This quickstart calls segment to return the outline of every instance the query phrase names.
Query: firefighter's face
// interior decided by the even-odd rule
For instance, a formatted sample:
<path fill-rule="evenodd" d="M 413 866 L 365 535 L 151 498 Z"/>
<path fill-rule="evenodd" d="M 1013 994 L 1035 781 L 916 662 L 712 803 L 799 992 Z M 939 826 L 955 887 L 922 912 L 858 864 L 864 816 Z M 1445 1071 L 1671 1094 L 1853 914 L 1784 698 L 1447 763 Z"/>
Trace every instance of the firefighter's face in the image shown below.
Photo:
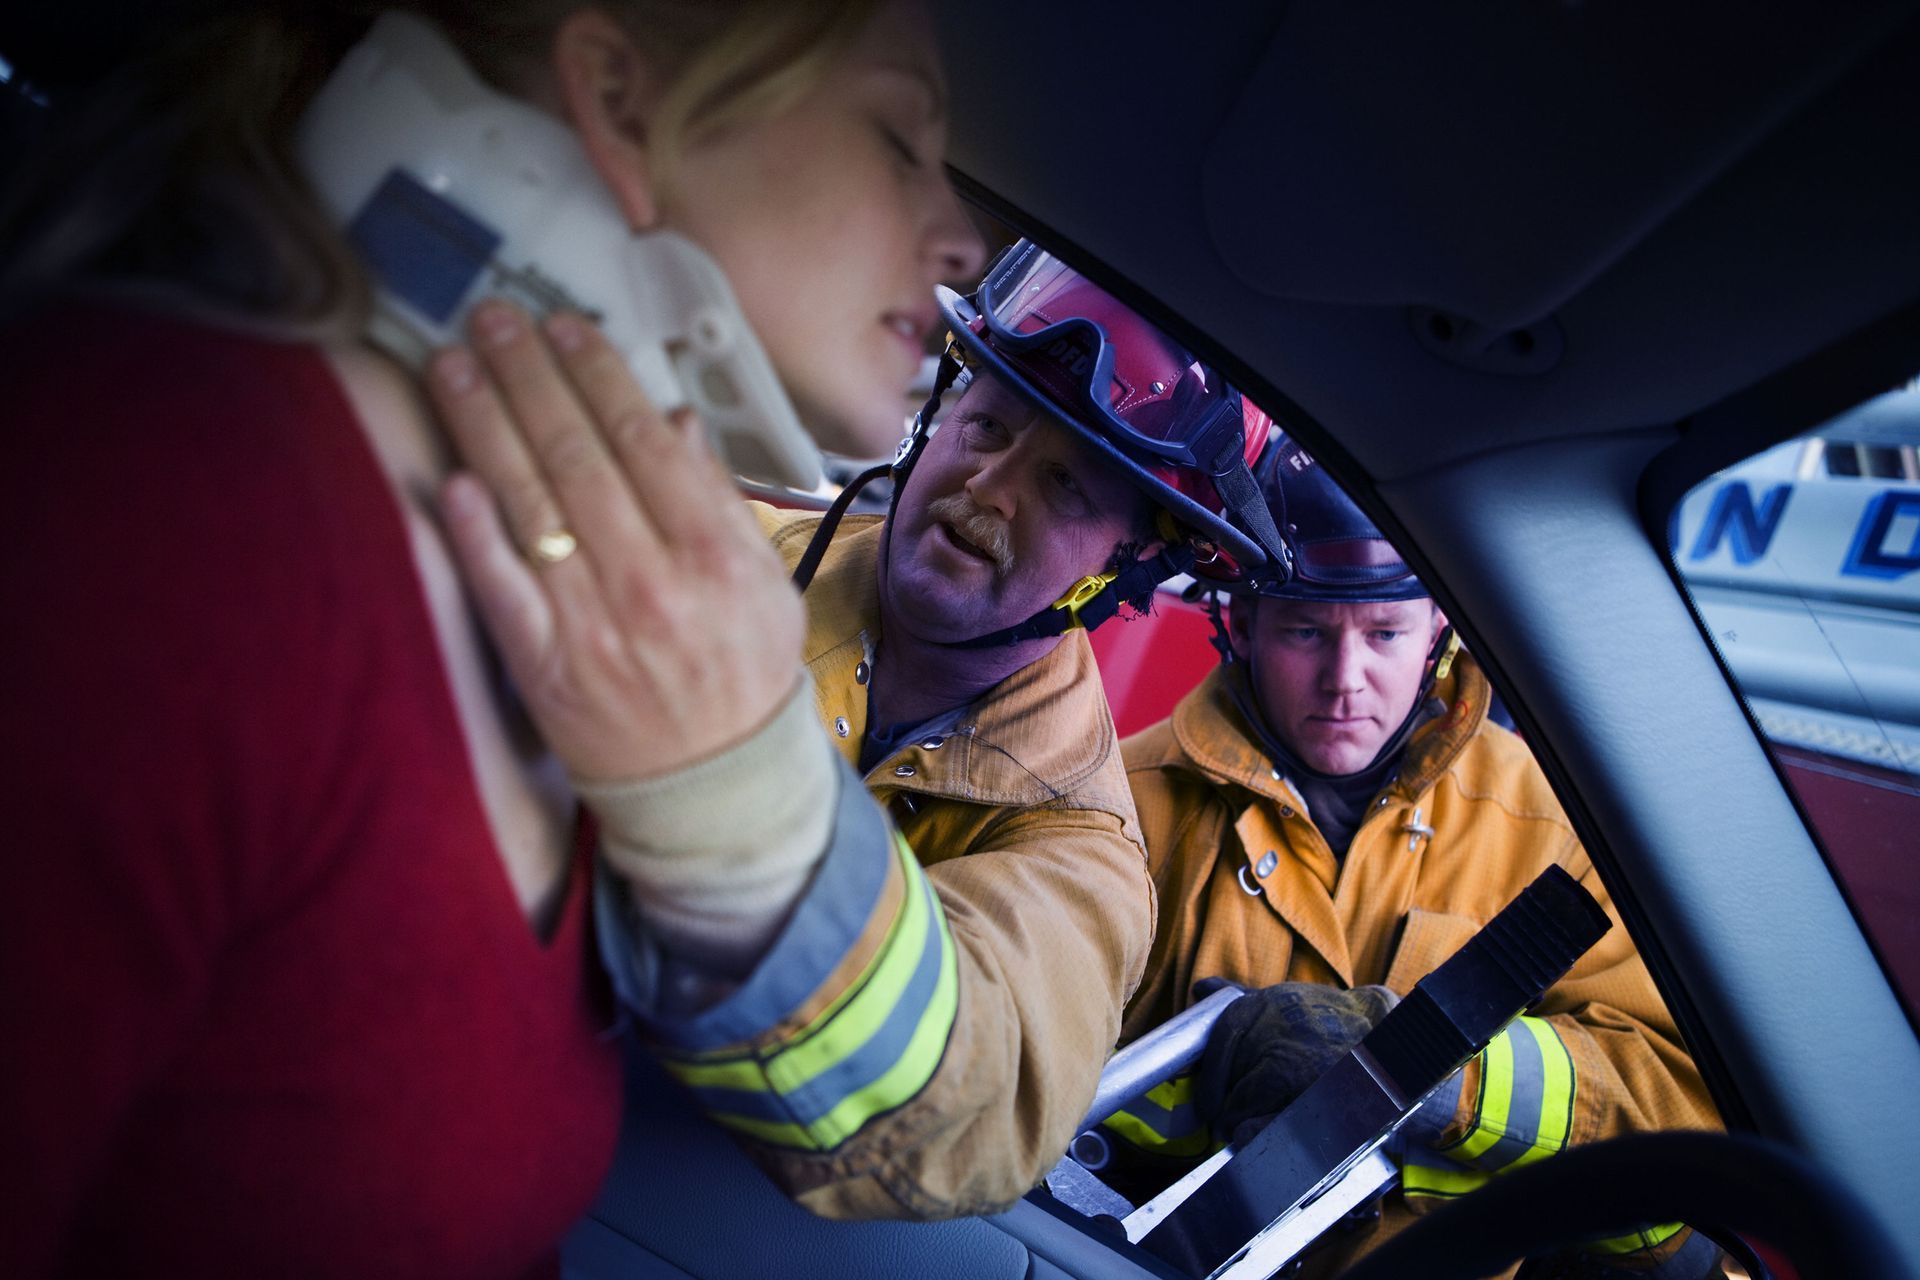
<path fill-rule="evenodd" d="M 882 572 L 882 589 L 892 595 L 893 614 L 928 640 L 948 642 L 985 634 L 1019 622 L 1051 604 L 1080 578 L 1106 570 L 1123 544 L 1133 546 L 1132 555 L 1151 554 L 1158 546 L 1139 544 L 1149 511 L 1146 501 L 1128 481 L 1076 437 L 991 374 L 976 376 L 925 450 L 903 491 Z"/>
<path fill-rule="evenodd" d="M 1230 636 L 1238 657 L 1251 664 L 1260 709 L 1272 733 L 1307 766 L 1324 774 L 1348 775 L 1366 768 L 1409 714 L 1422 685 L 1428 654 L 1446 620 L 1431 599 L 1367 604 L 1327 604 L 1260 598 L 1235 601 L 1230 616 Z"/>

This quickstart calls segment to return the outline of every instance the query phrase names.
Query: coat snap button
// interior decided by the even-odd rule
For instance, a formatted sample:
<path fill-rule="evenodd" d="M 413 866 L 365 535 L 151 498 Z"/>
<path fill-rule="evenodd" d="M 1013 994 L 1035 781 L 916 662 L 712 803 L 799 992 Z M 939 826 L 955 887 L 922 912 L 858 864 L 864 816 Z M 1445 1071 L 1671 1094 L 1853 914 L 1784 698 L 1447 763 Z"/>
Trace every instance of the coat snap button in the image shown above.
<path fill-rule="evenodd" d="M 1272 873 L 1277 865 L 1277 852 L 1269 849 L 1259 861 L 1255 869 L 1255 875 L 1263 879 Z"/>
<path fill-rule="evenodd" d="M 1381 797 L 1378 802 L 1377 807 L 1384 808 L 1389 804 L 1389 797 Z"/>
<path fill-rule="evenodd" d="M 1276 768 L 1274 769 L 1270 769 L 1270 777 L 1276 781 L 1280 780 L 1282 776 L 1280 771 Z"/>
<path fill-rule="evenodd" d="M 1289 806 L 1282 806 L 1280 813 L 1283 819 L 1291 819 L 1294 815 L 1294 810 Z"/>
<path fill-rule="evenodd" d="M 849 724 L 845 717 L 836 717 L 834 724 L 835 730 L 838 735 L 843 738 L 849 736 L 850 730 Z"/>
<path fill-rule="evenodd" d="M 936 750 L 943 746 L 945 740 L 943 737 L 935 736 L 923 740 L 920 744 L 921 748 L 927 750 Z"/>
<path fill-rule="evenodd" d="M 893 772 L 898 777 L 906 778 L 915 776 L 917 771 L 914 765 L 908 764 L 903 764 L 896 767 Z"/>
<path fill-rule="evenodd" d="M 854 676 L 856 683 L 863 686 L 867 684 L 870 677 L 870 668 L 867 662 L 861 661 L 855 668 Z"/>

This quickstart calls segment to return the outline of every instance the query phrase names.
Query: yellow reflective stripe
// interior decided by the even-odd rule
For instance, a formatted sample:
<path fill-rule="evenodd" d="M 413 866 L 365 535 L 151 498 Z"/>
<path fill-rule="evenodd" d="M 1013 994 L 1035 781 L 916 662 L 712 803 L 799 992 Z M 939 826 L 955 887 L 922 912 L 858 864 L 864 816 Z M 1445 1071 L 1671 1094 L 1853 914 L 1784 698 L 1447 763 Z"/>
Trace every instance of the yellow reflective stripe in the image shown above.
<path fill-rule="evenodd" d="M 1513 1161 L 1513 1167 L 1521 1167 L 1564 1149 L 1571 1132 L 1575 1085 L 1571 1054 L 1551 1024 L 1542 1019 L 1522 1017 L 1516 1023 L 1530 1033 L 1538 1044 L 1544 1068 L 1541 1109 L 1534 1146 Z"/>
<path fill-rule="evenodd" d="M 1649 1227 L 1631 1234 L 1585 1243 L 1580 1248 L 1591 1252 L 1619 1255 L 1654 1249 L 1670 1240 L 1685 1228 L 1685 1224 L 1676 1222 Z"/>
<path fill-rule="evenodd" d="M 1453 1197 L 1468 1194 L 1488 1184 L 1495 1175 L 1479 1170 L 1463 1168 L 1457 1169 L 1440 1168 L 1407 1162 L 1402 1169 L 1402 1189 L 1406 1196 L 1438 1196 Z"/>
<path fill-rule="evenodd" d="M 1123 1108 L 1102 1122 L 1101 1127 L 1108 1129 L 1138 1148 L 1161 1155 L 1182 1156 L 1207 1153 L 1212 1147 L 1209 1128 L 1191 1108 L 1195 1084 L 1191 1073 L 1184 1073 L 1155 1085 L 1144 1094 L 1144 1099 L 1165 1112 L 1174 1112 L 1186 1106 L 1189 1126 L 1176 1131 L 1163 1130 L 1151 1119 Z M 1165 1121 L 1170 1125 L 1181 1121 L 1184 1117 L 1172 1116 Z"/>
<path fill-rule="evenodd" d="M 728 1089 L 779 1096 L 800 1089 L 862 1049 L 887 1022 L 923 960 L 930 930 L 937 932 L 939 957 L 934 987 L 905 1047 L 882 1075 L 850 1093 L 809 1124 L 782 1122 L 715 1109 L 708 1112 L 716 1122 L 770 1143 L 806 1149 L 829 1149 L 855 1134 L 871 1117 L 905 1103 L 919 1092 L 937 1070 L 957 1012 L 958 965 L 955 947 L 944 914 L 907 842 L 896 831 L 894 840 L 906 883 L 902 904 L 881 945 L 856 978 L 785 1045 L 759 1052 L 730 1050 L 701 1059 L 663 1057 L 663 1065 L 687 1087 Z"/>
<path fill-rule="evenodd" d="M 925 910 L 916 888 L 923 878 L 913 851 L 897 830 L 892 836 L 906 886 L 893 922 L 858 975 L 830 1000 L 777 1054 L 797 1048 L 817 1032 L 824 1031 L 854 997 L 865 993 L 883 963 L 900 953 L 893 949 L 903 929 L 917 929 L 912 941 L 917 948 L 925 942 Z M 764 1068 L 771 1064 L 752 1057 L 744 1057 L 739 1050 L 720 1050 L 707 1057 L 674 1057 L 665 1066 L 688 1088 L 765 1088 Z M 904 965 L 904 975 L 892 986 L 896 997 L 913 970 L 910 961 Z M 820 1066 L 804 1080 L 820 1073 Z M 886 1009 L 879 1009 L 882 1020 Z"/>
<path fill-rule="evenodd" d="M 1136 1146 L 1146 1150 L 1158 1150 L 1168 1139 L 1152 1128 L 1150 1124 L 1129 1112 L 1122 1110 L 1114 1113 L 1101 1123 L 1101 1127 L 1111 1130 Z"/>
<path fill-rule="evenodd" d="M 731 1057 L 724 1061 L 705 1061 L 663 1056 L 662 1062 L 669 1072 L 690 1088 L 713 1087 L 752 1090 L 764 1088 L 764 1075 L 760 1064 L 750 1058 Z"/>
<path fill-rule="evenodd" d="M 1439 1157 L 1450 1163 L 1437 1167 L 1429 1156 L 1419 1159 L 1410 1151 L 1403 1170 L 1403 1187 L 1407 1195 L 1459 1196 L 1478 1189 L 1506 1170 L 1520 1167 L 1564 1150 L 1570 1137 L 1577 1084 L 1571 1054 L 1551 1023 L 1542 1018 L 1520 1017 L 1482 1051 L 1480 1085 L 1473 1123 L 1465 1137 Z M 1538 1094 L 1538 1115 L 1514 1114 L 1516 1104 L 1530 1111 Z M 1450 1165 L 1454 1161 L 1480 1162 L 1492 1168 L 1467 1168 Z"/>
<path fill-rule="evenodd" d="M 1148 1099 L 1169 1110 L 1192 1101 L 1194 1082 L 1192 1074 L 1182 1074 L 1155 1086 L 1145 1094 Z"/>
<path fill-rule="evenodd" d="M 776 1054 L 792 1051 L 826 1028 L 857 995 L 863 995 L 878 978 L 878 971 L 892 960 L 899 977 L 891 984 L 895 998 L 911 974 L 918 947 L 924 943 L 926 910 L 917 888 L 924 876 L 904 839 L 895 832 L 896 849 L 907 885 L 901 906 L 885 938 L 858 976 L 789 1041 L 788 1049 L 775 1049 Z M 771 1064 L 742 1054 L 739 1049 L 726 1049 L 704 1059 L 673 1057 L 665 1062 L 669 1070 L 689 1088 L 718 1087 L 751 1090 L 764 1089 Z M 914 928 L 913 946 L 905 951 L 895 950 L 904 929 Z M 870 1020 L 875 1027 L 891 1006 L 876 1008 L 878 1017 Z M 817 1067 L 802 1079 L 809 1079 L 822 1068 Z"/>
<path fill-rule="evenodd" d="M 855 994 L 837 1007 L 831 1006 L 810 1024 L 793 1043 L 768 1065 L 768 1081 L 783 1092 L 799 1088 L 844 1059 L 850 1051 L 866 1043 L 894 1010 L 920 962 L 930 928 L 944 928 L 944 921 L 934 922 L 931 895 L 923 890 L 924 876 L 904 840 L 895 835 L 907 882 L 902 911 L 877 954 L 876 960 L 853 986 Z M 951 941 L 943 938 L 943 969 L 950 959 Z"/>
<path fill-rule="evenodd" d="M 708 1118 L 721 1125 L 770 1144 L 805 1150 L 814 1150 L 818 1146 L 804 1127 L 790 1123 L 774 1123 L 736 1114 L 715 1111 L 708 1113 Z"/>
<path fill-rule="evenodd" d="M 941 933 L 940 971 L 935 992 L 908 1045 L 892 1067 L 871 1084 L 851 1094 L 811 1126 L 824 1147 L 835 1147 L 858 1131 L 868 1120 L 907 1102 L 924 1088 L 940 1065 L 957 1010 L 957 956 L 942 912 L 934 925 Z"/>
<path fill-rule="evenodd" d="M 1506 1031 L 1489 1043 L 1481 1055 L 1482 1065 L 1480 1097 L 1473 1128 L 1449 1154 L 1468 1161 L 1485 1154 L 1505 1135 L 1511 1101 L 1514 1067 L 1512 1047 Z"/>
<path fill-rule="evenodd" d="M 1576 1084 L 1571 1055 L 1550 1021 L 1532 1017 L 1520 1017 L 1482 1051 L 1480 1090 L 1474 1120 L 1466 1135 L 1446 1152 L 1450 1157 L 1469 1162 L 1482 1161 L 1495 1169 L 1527 1164 L 1563 1149 L 1570 1137 Z M 1515 1116 L 1516 1092 L 1522 1093 L 1527 1108 L 1538 1106 L 1538 1114 Z M 1526 1089 L 1517 1090 L 1521 1056 L 1525 1056 Z M 1514 1038 L 1524 1036 L 1524 1053 L 1516 1054 Z"/>
<path fill-rule="evenodd" d="M 1206 1153 L 1212 1148 L 1209 1131 L 1204 1127 L 1171 1137 L 1160 1133 L 1148 1122 L 1122 1109 L 1101 1123 L 1101 1127 L 1110 1130 L 1143 1151 L 1168 1156 L 1182 1156 Z"/>

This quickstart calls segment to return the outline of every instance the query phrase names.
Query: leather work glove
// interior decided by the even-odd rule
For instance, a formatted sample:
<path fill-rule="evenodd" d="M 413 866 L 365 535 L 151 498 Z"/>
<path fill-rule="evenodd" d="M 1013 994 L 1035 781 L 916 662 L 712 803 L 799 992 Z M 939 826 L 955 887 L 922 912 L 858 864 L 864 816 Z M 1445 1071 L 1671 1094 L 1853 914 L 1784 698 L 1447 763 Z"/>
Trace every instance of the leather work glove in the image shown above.
<path fill-rule="evenodd" d="M 1287 982 L 1252 992 L 1229 1005 L 1209 1034 L 1196 1081 L 1195 1102 L 1216 1135 L 1229 1136 L 1236 1145 L 1250 1138 L 1359 1041 L 1398 1003 L 1400 997 L 1384 986 L 1364 986 L 1349 990 L 1305 982 Z"/>

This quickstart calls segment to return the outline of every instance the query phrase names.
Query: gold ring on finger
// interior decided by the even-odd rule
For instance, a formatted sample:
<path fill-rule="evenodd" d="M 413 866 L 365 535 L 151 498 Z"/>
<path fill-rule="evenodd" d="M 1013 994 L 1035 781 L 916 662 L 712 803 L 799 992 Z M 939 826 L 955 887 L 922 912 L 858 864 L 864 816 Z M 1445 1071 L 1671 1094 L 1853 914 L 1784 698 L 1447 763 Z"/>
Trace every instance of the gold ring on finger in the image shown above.
<path fill-rule="evenodd" d="M 545 564 L 556 565 L 566 560 L 578 550 L 578 541 L 574 534 L 565 528 L 555 528 L 539 534 L 533 541 L 531 552 L 533 558 Z"/>

